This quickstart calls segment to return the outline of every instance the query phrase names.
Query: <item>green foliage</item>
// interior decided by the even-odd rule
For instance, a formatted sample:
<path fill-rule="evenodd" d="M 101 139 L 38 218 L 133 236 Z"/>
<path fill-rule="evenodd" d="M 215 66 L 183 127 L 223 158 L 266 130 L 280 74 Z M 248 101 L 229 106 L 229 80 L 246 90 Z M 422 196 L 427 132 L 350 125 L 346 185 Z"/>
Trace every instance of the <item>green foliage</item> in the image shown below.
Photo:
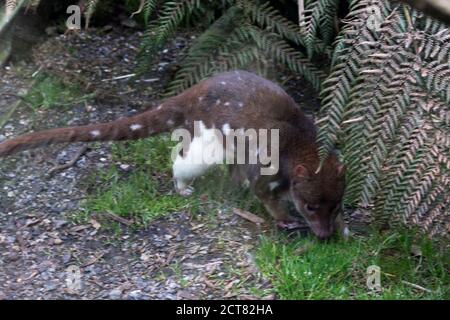
<path fill-rule="evenodd" d="M 345 162 L 348 168 L 346 202 L 372 211 L 374 220 L 381 225 L 388 224 L 392 226 L 402 223 L 420 226 L 431 234 L 448 232 L 450 197 L 448 193 L 450 164 L 449 155 L 450 52 L 449 47 L 450 31 L 442 24 L 433 20 L 406 6 L 383 0 L 371 1 L 370 0 L 352 1 L 352 9 L 338 38 L 331 73 L 325 82 L 322 94 L 322 111 L 327 115 L 319 121 L 320 126 L 319 139 L 322 145 L 320 152 L 322 157 L 326 156 L 337 142 L 342 148 Z M 379 9 L 378 19 L 373 22 L 369 5 L 376 5 Z M 377 21 L 381 24 L 376 28 Z"/>
<path fill-rule="evenodd" d="M 128 177 L 116 167 L 112 167 L 100 177 L 102 188 L 85 202 L 84 211 L 90 213 L 97 212 L 108 212 L 128 218 L 134 218 L 137 222 L 145 224 L 153 219 L 171 212 L 191 209 L 197 207 L 197 200 L 184 198 L 178 195 L 173 195 L 170 174 L 171 161 L 170 156 L 170 148 L 171 144 L 167 136 L 160 136 L 142 140 L 125 143 L 118 143 L 113 145 L 113 153 L 114 161 L 134 166 L 133 172 Z"/>
<path fill-rule="evenodd" d="M 141 59 L 141 65 L 148 65 L 157 51 L 186 19 L 201 12 L 205 13 L 219 11 L 222 15 L 217 19 L 212 19 L 206 29 L 190 48 L 181 64 L 174 81 L 170 84 L 167 95 L 172 95 L 180 92 L 210 75 L 221 71 L 238 68 L 251 68 L 264 75 L 271 65 L 282 65 L 294 72 L 303 75 L 318 91 L 326 74 L 314 64 L 299 50 L 293 47 L 292 43 L 298 46 L 311 45 L 315 51 L 325 55 L 330 53 L 329 48 L 321 38 L 305 40 L 299 27 L 285 18 L 267 2 L 262 4 L 258 1 L 238 1 L 212 2 L 207 1 L 181 0 L 165 3 L 161 10 L 159 18 L 149 27 L 144 37 Z M 205 16 L 200 16 L 203 22 Z"/>
<path fill-rule="evenodd" d="M 27 95 L 23 99 L 34 109 L 67 106 L 86 101 L 92 97 L 92 95 L 86 95 L 82 96 L 77 88 L 73 86 L 69 87 L 65 85 L 57 78 L 44 74 L 37 77 L 32 88 L 28 91 Z"/>
<path fill-rule="evenodd" d="M 277 295 L 282 299 L 448 299 L 449 268 L 448 249 L 437 246 L 428 239 L 419 237 L 415 238 L 410 231 L 402 232 L 379 235 L 375 232 L 366 238 L 358 238 L 347 241 L 333 241 L 325 245 L 313 237 L 293 240 L 279 235 L 275 237 L 263 237 L 256 257 L 256 261 L 263 273 L 271 282 Z M 366 269 L 372 265 L 380 266 L 381 275 L 381 292 L 375 292 L 368 289 L 366 282 L 367 276 Z M 418 285 L 425 289 L 414 288 L 413 285 Z"/>

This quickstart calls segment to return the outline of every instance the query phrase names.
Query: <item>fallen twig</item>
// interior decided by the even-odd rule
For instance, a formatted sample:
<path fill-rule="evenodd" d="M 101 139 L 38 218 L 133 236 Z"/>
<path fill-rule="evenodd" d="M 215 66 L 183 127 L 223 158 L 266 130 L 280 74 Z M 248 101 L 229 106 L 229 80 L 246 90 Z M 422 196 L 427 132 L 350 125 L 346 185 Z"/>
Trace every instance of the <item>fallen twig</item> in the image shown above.
<path fill-rule="evenodd" d="M 129 226 L 133 225 L 134 222 L 124 218 L 116 215 L 109 212 L 102 212 L 101 214 L 115 221 L 123 224 L 127 226 Z"/>
<path fill-rule="evenodd" d="M 265 220 L 260 217 L 259 217 L 254 214 L 247 211 L 242 210 L 237 208 L 233 208 L 233 212 L 237 215 L 243 218 L 256 224 L 261 224 L 265 222 Z"/>
<path fill-rule="evenodd" d="M 403 283 L 412 287 L 416 289 L 417 289 L 430 293 L 432 293 L 432 290 L 426 288 L 416 284 L 403 280 L 402 279 L 402 283 Z"/>
<path fill-rule="evenodd" d="M 95 263 L 105 255 L 105 253 L 100 253 L 100 254 L 92 258 L 85 263 L 81 265 L 82 268 L 86 267 Z"/>
<path fill-rule="evenodd" d="M 56 171 L 63 170 L 73 166 L 79 159 L 88 149 L 88 146 L 86 145 L 79 150 L 72 160 L 65 164 L 52 167 L 48 172 L 50 174 L 51 174 Z"/>

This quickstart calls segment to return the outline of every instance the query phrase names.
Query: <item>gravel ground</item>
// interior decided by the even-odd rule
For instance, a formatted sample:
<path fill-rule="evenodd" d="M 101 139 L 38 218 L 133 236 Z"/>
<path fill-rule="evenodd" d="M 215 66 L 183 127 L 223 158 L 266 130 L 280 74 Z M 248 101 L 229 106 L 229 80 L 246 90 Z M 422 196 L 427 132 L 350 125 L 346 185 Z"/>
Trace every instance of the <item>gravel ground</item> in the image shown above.
<path fill-rule="evenodd" d="M 260 275 L 254 263 L 252 253 L 261 233 L 274 231 L 267 226 L 258 227 L 236 215 L 217 212 L 215 223 L 200 215 L 192 216 L 187 212 L 176 212 L 153 221 L 148 227 L 139 229 L 123 226 L 120 233 L 104 227 L 102 218 L 77 225 L 71 217 L 88 193 L 83 182 L 98 171 L 111 165 L 109 143 L 104 143 L 94 149 L 90 149 L 70 168 L 50 174 L 49 170 L 54 166 L 69 161 L 83 144 L 53 146 L 23 152 L 19 155 L 1 160 L 0 167 L 0 299 L 209 299 L 228 298 L 251 299 L 256 296 L 273 300 L 269 283 Z M 173 40 L 161 53 L 159 61 L 149 73 L 137 79 L 111 80 L 112 78 L 133 73 L 139 41 L 139 33 L 134 30 L 112 30 L 108 28 L 85 33 L 55 36 L 34 51 L 32 61 L 9 65 L 0 70 L 0 119 L 17 100 L 17 95 L 28 87 L 32 76 L 37 70 L 57 75 L 67 84 L 75 83 L 87 91 L 96 91 L 97 101 L 91 105 L 81 104 L 65 108 L 54 108 L 33 113 L 23 104 L 0 131 L 0 140 L 26 132 L 46 128 L 104 121 L 135 113 L 142 109 L 145 102 L 154 101 L 156 105 L 162 89 L 170 77 L 185 46 L 192 38 L 188 35 L 182 35 Z M 310 92 L 304 91 L 309 106 L 316 104 Z M 298 88 L 299 79 L 285 79 Z M 78 275 L 81 280 L 73 286 L 70 281 Z M 294 97 L 303 99 L 303 94 L 297 90 Z"/>

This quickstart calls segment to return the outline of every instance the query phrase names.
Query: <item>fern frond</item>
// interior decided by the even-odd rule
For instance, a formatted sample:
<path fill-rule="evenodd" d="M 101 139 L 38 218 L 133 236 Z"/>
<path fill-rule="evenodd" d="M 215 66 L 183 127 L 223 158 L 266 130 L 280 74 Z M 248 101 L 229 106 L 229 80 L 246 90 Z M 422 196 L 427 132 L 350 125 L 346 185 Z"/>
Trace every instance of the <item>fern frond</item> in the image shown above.
<path fill-rule="evenodd" d="M 200 8 L 201 4 L 200 0 L 179 0 L 177 1 L 169 1 L 165 2 L 158 19 L 148 27 L 143 37 L 140 59 L 145 62 L 145 60 L 151 59 L 153 55 L 176 30 L 179 25 L 188 15 L 192 14 L 195 10 Z"/>

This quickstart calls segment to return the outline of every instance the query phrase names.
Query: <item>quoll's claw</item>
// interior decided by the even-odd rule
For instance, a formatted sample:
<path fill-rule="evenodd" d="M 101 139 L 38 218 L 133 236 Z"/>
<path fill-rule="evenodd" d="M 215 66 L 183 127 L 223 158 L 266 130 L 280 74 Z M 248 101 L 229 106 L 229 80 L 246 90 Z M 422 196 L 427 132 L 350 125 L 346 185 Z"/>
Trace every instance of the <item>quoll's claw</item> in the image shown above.
<path fill-rule="evenodd" d="M 288 221 L 278 220 L 280 221 L 276 221 L 276 225 L 281 229 L 286 230 L 290 230 L 299 229 L 305 227 L 298 221 Z"/>

